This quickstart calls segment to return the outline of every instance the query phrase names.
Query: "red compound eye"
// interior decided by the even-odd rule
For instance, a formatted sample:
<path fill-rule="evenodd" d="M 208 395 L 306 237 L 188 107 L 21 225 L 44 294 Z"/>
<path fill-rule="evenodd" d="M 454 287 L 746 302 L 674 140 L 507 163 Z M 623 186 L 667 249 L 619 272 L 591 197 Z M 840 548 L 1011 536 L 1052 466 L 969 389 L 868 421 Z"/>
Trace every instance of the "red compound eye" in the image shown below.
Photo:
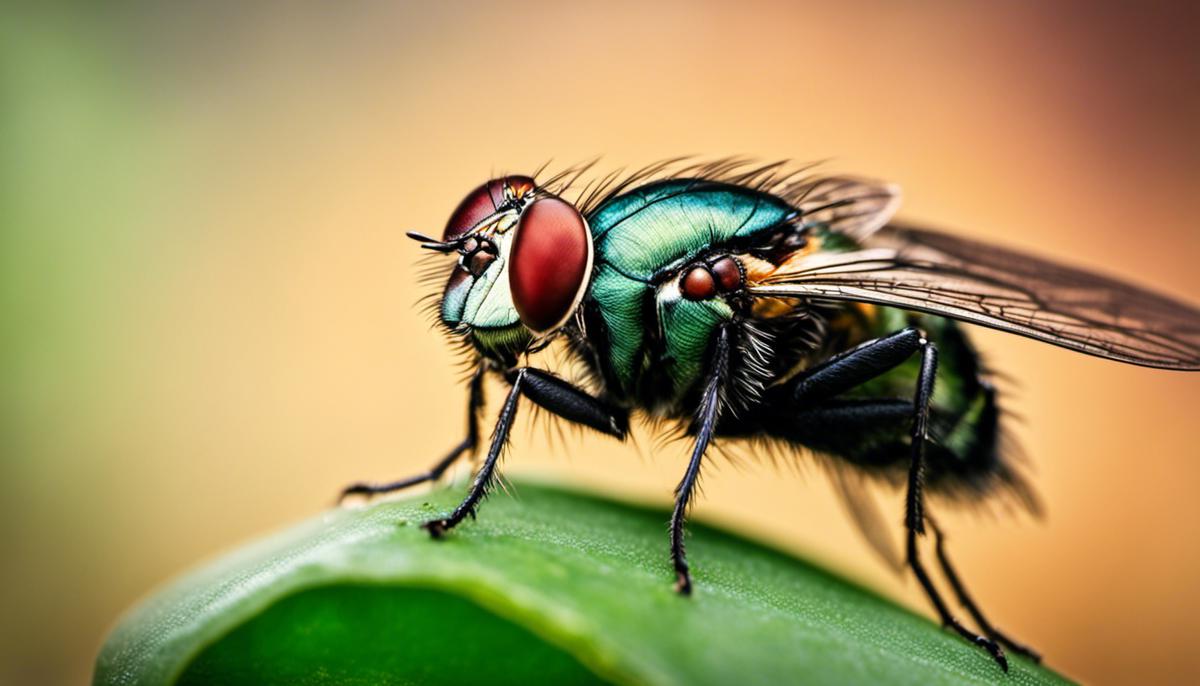
<path fill-rule="evenodd" d="M 592 245 L 590 233 L 583 218 L 573 206 L 559 198 L 547 197 L 535 201 L 525 209 L 520 219 L 509 257 L 509 279 L 514 304 L 523 323 L 535 333 L 544 333 L 562 325 L 578 303 L 587 285 L 592 259 Z"/>
<path fill-rule="evenodd" d="M 505 188 L 508 186 L 510 195 L 519 198 L 534 190 L 534 182 L 532 178 L 524 176 L 509 176 L 489 181 L 475 189 L 464 198 L 452 214 L 443 233 L 443 240 L 448 241 L 466 232 L 486 218 L 496 213 L 506 202 Z"/>

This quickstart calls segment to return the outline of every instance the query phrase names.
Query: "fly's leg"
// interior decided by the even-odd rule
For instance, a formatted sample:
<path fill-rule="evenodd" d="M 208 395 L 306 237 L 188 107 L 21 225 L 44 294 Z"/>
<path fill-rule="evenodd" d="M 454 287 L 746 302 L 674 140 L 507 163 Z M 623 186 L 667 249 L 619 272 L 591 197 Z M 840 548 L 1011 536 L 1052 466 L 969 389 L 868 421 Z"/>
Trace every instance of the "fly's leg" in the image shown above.
<path fill-rule="evenodd" d="M 933 530 L 935 537 L 935 551 L 944 574 L 954 591 L 961 605 L 969 612 L 983 632 L 994 640 L 1004 645 L 1012 651 L 1036 662 L 1041 662 L 1041 655 L 1034 650 L 1015 641 L 993 626 L 986 618 L 970 596 L 950 561 L 944 545 L 945 537 L 934 519 L 926 513 L 925 519 Z"/>
<path fill-rule="evenodd" d="M 702 458 L 711 440 L 717 424 L 721 400 L 720 395 L 727 376 L 730 350 L 729 333 L 725 326 L 717 331 L 709 372 L 705 380 L 698 410 L 694 423 L 695 443 L 685 475 L 675 490 L 675 504 L 670 522 L 671 555 L 677 579 L 674 590 L 684 595 L 690 595 L 692 588 L 692 582 L 686 558 L 684 537 L 687 511 L 699 475 Z"/>
<path fill-rule="evenodd" d="M 907 562 L 945 627 L 952 629 L 966 640 L 986 650 L 1004 671 L 1008 670 L 1007 658 L 996 640 L 970 631 L 952 615 L 928 575 L 921 561 L 917 544 L 918 536 L 923 535 L 925 518 L 923 508 L 924 467 L 930 408 L 937 367 L 937 348 L 917 328 L 907 328 L 894 334 L 869 341 L 836 356 L 813 368 L 797 381 L 792 397 L 803 406 L 816 404 L 849 390 L 894 368 L 919 352 L 921 361 L 916 392 L 911 407 L 910 449 L 911 453 L 906 500 Z M 986 632 L 987 625 L 980 623 Z"/>
<path fill-rule="evenodd" d="M 484 365 L 480 365 L 470 380 L 467 413 L 467 436 L 427 471 L 394 482 L 378 484 L 362 482 L 352 484 L 342 490 L 338 498 L 338 503 L 353 495 L 373 496 L 402 490 L 425 482 L 436 481 L 456 461 L 463 455 L 474 451 L 478 444 L 479 435 L 478 418 L 479 411 L 483 404 L 483 381 L 485 369 Z"/>
<path fill-rule="evenodd" d="M 465 498 L 448 517 L 427 522 L 422 526 L 435 538 L 440 538 L 445 532 L 458 524 L 467 516 L 474 516 L 476 508 L 492 486 L 496 467 L 506 442 L 515 416 L 524 375 L 518 371 L 513 380 L 512 385 L 501 411 L 492 438 L 492 442 L 487 455 Z"/>
<path fill-rule="evenodd" d="M 523 375 L 522 394 L 539 406 L 568 421 L 580 424 L 623 440 L 628 431 L 628 411 L 611 405 L 595 397 L 550 373 L 536 368 L 526 367 L 514 373 Z"/>
<path fill-rule="evenodd" d="M 797 381 L 793 391 L 793 397 L 798 403 L 807 404 L 829 399 L 873 379 L 905 362 L 925 344 L 924 336 L 920 330 L 910 327 L 890 335 L 865 342 L 847 351 L 842 352 L 807 370 Z"/>
<path fill-rule="evenodd" d="M 991 638 L 976 634 L 965 627 L 951 614 L 929 577 L 920 559 L 917 541 L 918 536 L 924 534 L 924 518 L 922 493 L 929 412 L 937 366 L 937 347 L 923 338 L 920 342 L 921 362 L 917 388 L 914 398 L 914 416 L 910 435 L 912 452 L 906 500 L 907 558 L 909 565 L 941 619 L 944 626 L 952 629 L 965 639 L 987 651 L 1004 671 L 1008 671 L 1007 659 L 1001 647 Z"/>
<path fill-rule="evenodd" d="M 511 387 L 500 413 L 489 450 L 465 498 L 448 517 L 427 522 L 422 526 L 435 538 L 439 538 L 469 516 L 473 517 L 480 502 L 484 499 L 494 483 L 496 469 L 515 418 L 520 396 L 525 396 L 540 406 L 570 421 L 582 424 L 620 438 L 625 436 L 628 425 L 627 412 L 611 406 L 551 374 L 534 368 L 517 368 L 508 374 Z"/>

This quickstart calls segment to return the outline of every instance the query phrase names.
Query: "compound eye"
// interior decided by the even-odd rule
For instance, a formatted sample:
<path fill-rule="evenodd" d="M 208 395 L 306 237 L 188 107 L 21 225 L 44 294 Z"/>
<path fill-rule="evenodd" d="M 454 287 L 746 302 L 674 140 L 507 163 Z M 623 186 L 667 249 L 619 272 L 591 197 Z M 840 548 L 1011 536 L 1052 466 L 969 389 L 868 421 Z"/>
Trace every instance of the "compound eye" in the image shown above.
<path fill-rule="evenodd" d="M 533 201 L 524 211 L 519 221 L 509 257 L 509 279 L 513 302 L 522 321 L 529 329 L 539 334 L 556 329 L 566 321 L 580 301 L 586 289 L 592 262 L 592 241 L 586 222 L 572 205 L 556 197 L 546 197 Z"/>
<path fill-rule="evenodd" d="M 443 241 L 450 241 L 465 233 L 484 219 L 497 211 L 497 206 L 493 201 L 489 186 L 493 185 L 496 181 L 489 181 L 469 193 L 459 204 L 448 221 L 443 233 Z"/>
<path fill-rule="evenodd" d="M 488 217 L 497 213 L 513 198 L 520 199 L 535 189 L 533 178 L 523 176 L 509 176 L 491 180 L 471 191 L 459 204 L 448 221 L 443 233 L 443 241 L 450 241 L 468 231 Z"/>

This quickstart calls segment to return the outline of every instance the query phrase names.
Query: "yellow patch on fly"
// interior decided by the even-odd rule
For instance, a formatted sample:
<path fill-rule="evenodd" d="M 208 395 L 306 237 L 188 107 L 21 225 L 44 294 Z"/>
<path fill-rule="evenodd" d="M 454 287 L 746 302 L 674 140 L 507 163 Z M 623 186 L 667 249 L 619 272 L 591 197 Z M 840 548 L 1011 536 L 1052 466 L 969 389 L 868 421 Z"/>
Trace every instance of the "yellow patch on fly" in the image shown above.
<path fill-rule="evenodd" d="M 803 259 L 817 252 L 821 245 L 821 237 L 812 235 L 805 244 L 789 254 L 783 262 L 777 264 L 748 254 L 735 256 L 743 268 L 747 286 L 751 287 L 769 282 L 796 269 Z M 752 313 L 756 318 L 767 319 L 789 315 L 802 305 L 802 301 L 795 298 L 781 298 L 759 297 L 754 299 L 752 306 Z"/>

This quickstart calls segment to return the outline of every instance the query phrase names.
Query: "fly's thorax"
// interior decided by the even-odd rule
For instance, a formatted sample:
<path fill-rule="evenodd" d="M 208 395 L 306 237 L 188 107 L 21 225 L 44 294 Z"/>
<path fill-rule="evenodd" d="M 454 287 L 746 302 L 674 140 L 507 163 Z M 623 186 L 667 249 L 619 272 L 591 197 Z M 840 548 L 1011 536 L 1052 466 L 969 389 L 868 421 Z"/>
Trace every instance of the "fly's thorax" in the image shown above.
<path fill-rule="evenodd" d="M 754 242 L 756 236 L 789 223 L 798 212 L 782 200 L 757 190 L 704 179 L 686 178 L 655 182 L 606 200 L 588 215 L 597 245 L 597 263 L 591 293 L 604 325 L 598 343 L 605 353 L 610 387 L 645 401 L 665 395 L 679 395 L 702 369 L 712 327 L 731 316 L 733 311 L 719 287 L 723 277 L 735 276 L 711 264 L 704 272 L 696 272 L 686 298 L 677 279 L 690 264 L 727 244 Z M 704 297 L 710 289 L 718 293 L 712 298 Z M 672 275 L 668 280 L 658 278 L 665 273 Z"/>

